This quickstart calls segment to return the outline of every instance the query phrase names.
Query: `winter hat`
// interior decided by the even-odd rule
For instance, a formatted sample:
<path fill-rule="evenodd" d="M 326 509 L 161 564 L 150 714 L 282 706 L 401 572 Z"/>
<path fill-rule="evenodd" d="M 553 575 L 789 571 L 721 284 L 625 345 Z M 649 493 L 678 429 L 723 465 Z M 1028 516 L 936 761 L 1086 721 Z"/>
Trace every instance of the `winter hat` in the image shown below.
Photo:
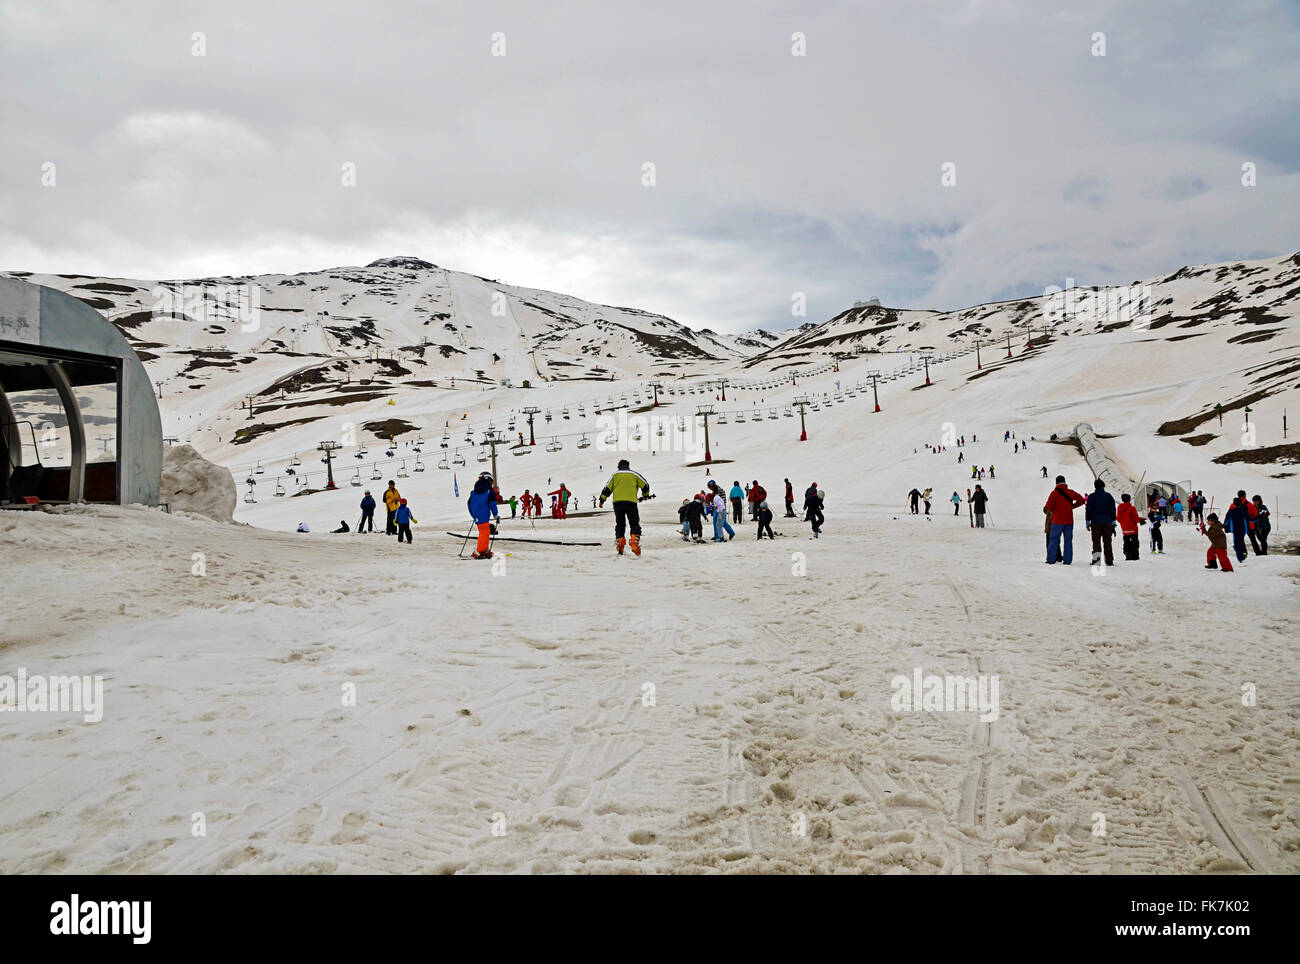
<path fill-rule="evenodd" d="M 1058 475 L 1055 480 L 1056 484 L 1064 484 L 1066 481 L 1064 475 Z"/>
<path fill-rule="evenodd" d="M 399 504 L 403 505 L 407 505 L 407 501 L 405 498 L 401 498 L 400 500 L 399 498 Z"/>
<path fill-rule="evenodd" d="M 1212 512 L 1207 517 L 1208 521 L 1215 522 L 1219 521 L 1219 518 L 1217 514 Z"/>

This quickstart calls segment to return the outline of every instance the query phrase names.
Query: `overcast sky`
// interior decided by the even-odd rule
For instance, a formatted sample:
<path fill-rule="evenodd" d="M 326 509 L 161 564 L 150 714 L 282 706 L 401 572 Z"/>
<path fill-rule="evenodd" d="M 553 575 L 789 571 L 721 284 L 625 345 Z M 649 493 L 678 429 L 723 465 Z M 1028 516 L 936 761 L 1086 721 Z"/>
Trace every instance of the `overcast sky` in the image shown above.
<path fill-rule="evenodd" d="M 0 0 L 0 269 L 165 278 L 310 270 L 404 254 L 509 282 L 660 312 L 692 326 L 734 331 L 823 320 L 863 297 L 898 306 L 948 308 L 1041 292 L 1049 285 L 1131 282 L 1191 263 L 1272 256 L 1300 250 L 1300 0 L 1160 0 L 1056 3 L 1039 0 L 880 0 L 779 3 L 754 0 L 364 2 Z M 807 318 L 791 316 L 794 292 L 807 294 Z M 1244 163 L 1255 164 L 1257 186 L 1242 186 Z M 955 165 L 955 186 L 940 183 L 946 162 Z M 342 184 L 346 164 L 355 164 L 355 187 Z M 654 164 L 655 186 L 643 185 L 645 163 Z M 504 35 L 504 56 L 493 56 L 494 34 Z"/>

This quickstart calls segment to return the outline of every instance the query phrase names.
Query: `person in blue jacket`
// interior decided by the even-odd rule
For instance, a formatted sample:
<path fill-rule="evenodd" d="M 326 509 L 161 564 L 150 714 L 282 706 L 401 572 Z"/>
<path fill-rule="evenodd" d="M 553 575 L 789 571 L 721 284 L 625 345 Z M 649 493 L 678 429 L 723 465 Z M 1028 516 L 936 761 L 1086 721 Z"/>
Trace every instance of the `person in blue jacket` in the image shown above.
<path fill-rule="evenodd" d="M 362 514 L 361 520 L 356 531 L 359 533 L 367 530 L 373 532 L 374 528 L 373 515 L 376 507 L 376 503 L 369 490 L 366 490 L 363 498 L 360 503 Z"/>
<path fill-rule="evenodd" d="M 490 472 L 484 471 L 479 476 L 467 501 L 468 508 L 474 522 L 478 528 L 478 536 L 476 550 L 471 556 L 477 559 L 490 559 L 492 554 L 489 548 L 493 522 L 500 521 L 493 486 L 493 478 Z"/>
<path fill-rule="evenodd" d="M 1245 492 L 1241 490 L 1225 513 L 1224 520 L 1225 529 L 1231 532 L 1233 537 L 1233 549 L 1239 563 L 1245 561 L 1247 557 L 1246 539 L 1250 524 L 1249 517 L 1249 511 L 1246 503 Z"/>
<path fill-rule="evenodd" d="M 1113 567 L 1114 563 L 1112 543 L 1116 521 L 1116 504 L 1113 496 L 1106 491 L 1104 481 L 1098 478 L 1095 482 L 1094 492 L 1085 501 L 1085 523 L 1092 535 L 1092 565 L 1098 565 L 1104 556 L 1105 565 Z"/>
<path fill-rule="evenodd" d="M 408 545 L 413 541 L 410 527 L 415 521 L 405 498 L 399 500 L 398 507 L 394 515 L 394 520 L 397 530 L 398 543 L 401 544 L 404 540 Z"/>
<path fill-rule="evenodd" d="M 741 488 L 740 484 L 737 479 L 729 491 L 729 496 L 732 507 L 733 517 L 733 521 L 738 524 L 742 523 L 743 513 L 743 506 L 746 495 L 745 490 Z"/>

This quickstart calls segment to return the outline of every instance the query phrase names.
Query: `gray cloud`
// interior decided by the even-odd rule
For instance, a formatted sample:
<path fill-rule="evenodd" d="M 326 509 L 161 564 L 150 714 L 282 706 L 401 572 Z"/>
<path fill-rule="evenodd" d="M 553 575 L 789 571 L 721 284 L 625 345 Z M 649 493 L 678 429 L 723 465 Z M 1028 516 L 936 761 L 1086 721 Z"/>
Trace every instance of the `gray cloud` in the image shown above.
<path fill-rule="evenodd" d="M 900 306 L 942 308 L 1034 293 L 1053 283 L 1124 283 L 1190 262 L 1285 253 L 1300 247 L 1300 144 L 1294 122 L 1300 89 L 1300 21 L 1293 2 L 1093 3 L 1058 7 L 1027 2 L 789 3 L 387 3 L 147 3 L 119 4 L 0 2 L 0 267 L 152 277 L 304 270 L 406 253 L 511 282 L 662 312 L 689 324 L 724 329 L 791 326 L 791 295 L 804 291 L 814 321 L 870 295 Z M 56 164 L 57 188 L 40 186 L 42 163 Z M 1240 185 L 1244 162 L 1258 165 L 1258 187 Z M 342 163 L 356 164 L 357 187 L 340 185 Z M 940 186 L 942 163 L 956 164 L 957 186 Z M 807 57 L 790 56 L 793 33 L 806 35 Z M 656 164 L 657 186 L 641 186 L 642 163 Z M 1093 33 L 1106 33 L 1107 56 L 1092 57 Z M 505 34 L 506 57 L 491 57 L 492 34 Z M 206 35 L 207 56 L 191 56 L 193 33 Z"/>

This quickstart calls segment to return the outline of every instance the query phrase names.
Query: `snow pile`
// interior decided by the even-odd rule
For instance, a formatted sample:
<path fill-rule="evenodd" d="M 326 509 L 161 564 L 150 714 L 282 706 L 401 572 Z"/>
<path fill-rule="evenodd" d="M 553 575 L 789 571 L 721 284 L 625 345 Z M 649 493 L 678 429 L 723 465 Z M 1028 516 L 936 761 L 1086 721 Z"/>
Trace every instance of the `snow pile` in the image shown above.
<path fill-rule="evenodd" d="M 163 501 L 169 503 L 171 511 L 193 513 L 221 522 L 232 522 L 237 500 L 234 480 L 229 470 L 204 458 L 191 445 L 169 446 L 165 451 L 161 487 Z"/>

